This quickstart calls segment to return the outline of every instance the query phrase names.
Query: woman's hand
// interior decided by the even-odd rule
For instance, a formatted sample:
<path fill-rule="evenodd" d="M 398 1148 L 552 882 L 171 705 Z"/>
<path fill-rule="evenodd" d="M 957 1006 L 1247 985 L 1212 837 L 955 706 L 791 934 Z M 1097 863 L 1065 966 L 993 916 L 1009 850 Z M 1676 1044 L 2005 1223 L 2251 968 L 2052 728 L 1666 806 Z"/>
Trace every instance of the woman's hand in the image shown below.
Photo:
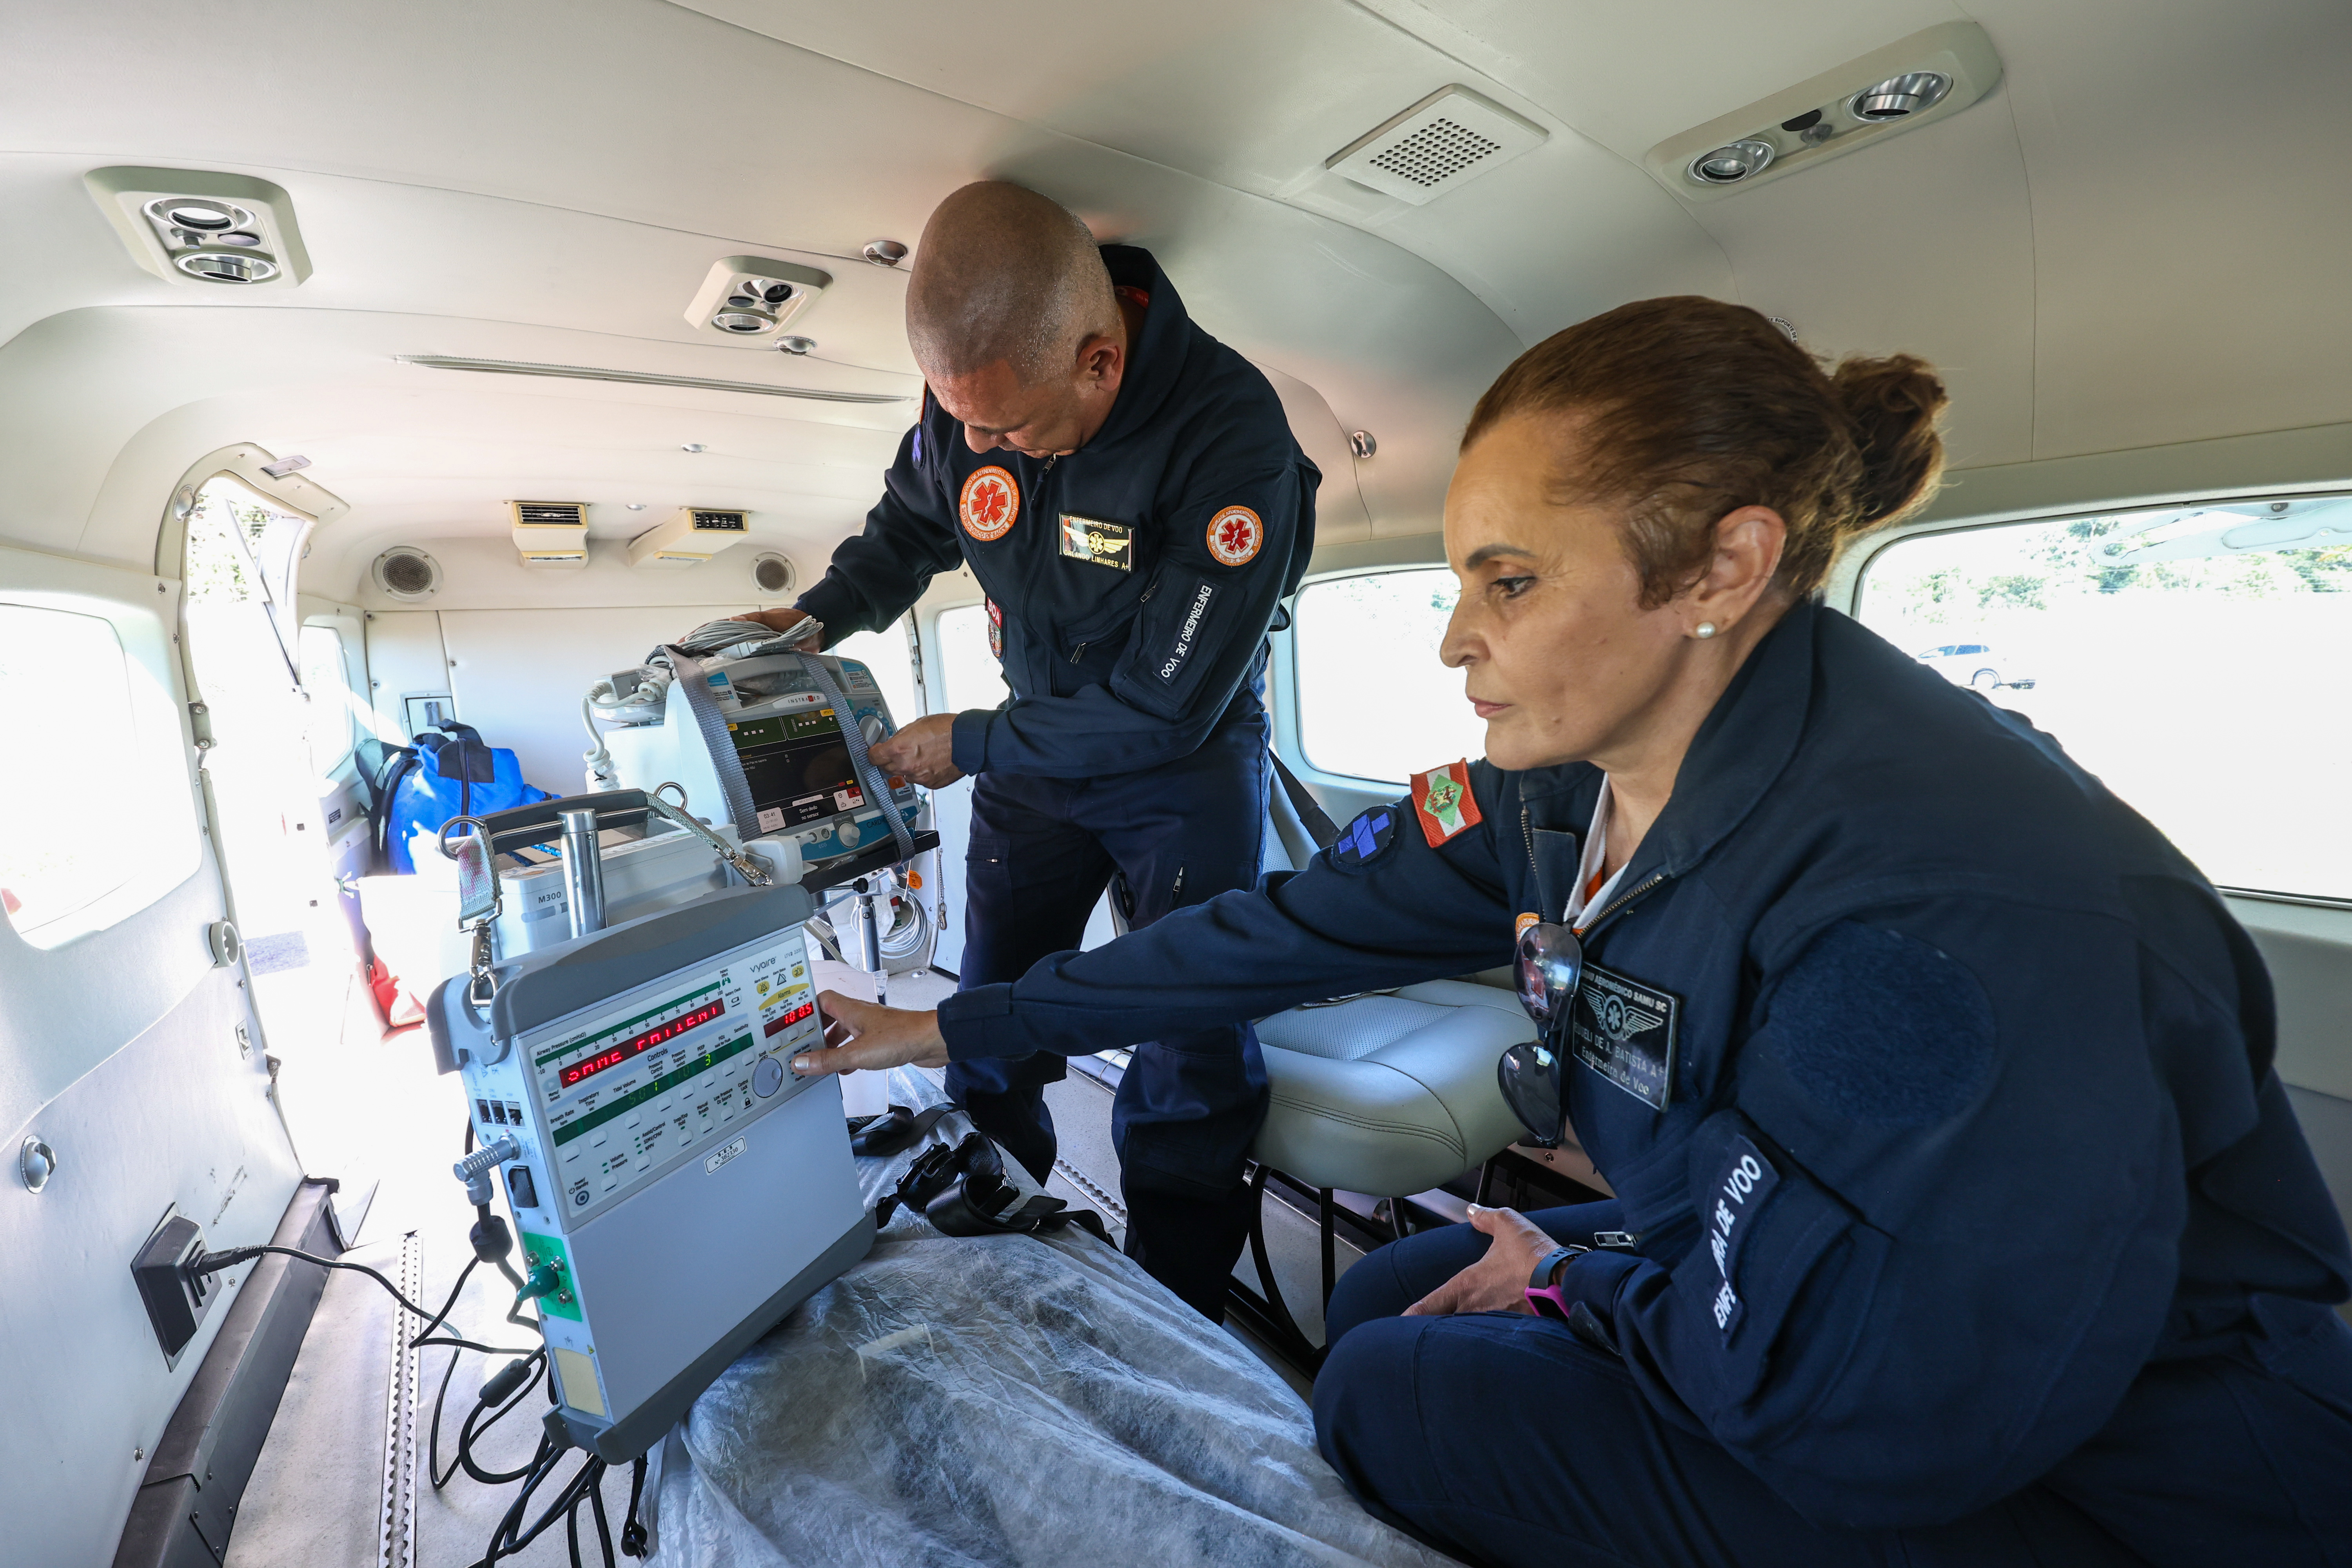
<path fill-rule="evenodd" d="M 949 1061 L 936 1011 L 908 1011 L 881 1006 L 826 990 L 817 998 L 820 1014 L 825 1020 L 824 1039 L 828 1048 L 794 1057 L 790 1065 L 796 1075 L 805 1077 L 857 1070 L 879 1070 L 904 1064 L 940 1068 Z"/>
<path fill-rule="evenodd" d="M 1473 1205 L 1469 1208 L 1469 1224 L 1492 1238 L 1486 1256 L 1405 1310 L 1405 1315 L 1446 1315 L 1484 1311 L 1533 1312 L 1524 1294 L 1535 1266 L 1559 1244 L 1516 1210 Z"/>

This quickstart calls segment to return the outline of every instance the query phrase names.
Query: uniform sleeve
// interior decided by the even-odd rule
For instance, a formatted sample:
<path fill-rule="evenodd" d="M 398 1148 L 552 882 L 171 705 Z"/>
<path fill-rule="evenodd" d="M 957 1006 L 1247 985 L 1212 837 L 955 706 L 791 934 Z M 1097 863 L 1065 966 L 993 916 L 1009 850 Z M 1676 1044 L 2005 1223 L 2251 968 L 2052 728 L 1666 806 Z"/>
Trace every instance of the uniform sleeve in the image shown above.
<path fill-rule="evenodd" d="M 824 623 L 826 644 L 835 645 L 856 632 L 877 630 L 893 623 L 921 595 L 933 574 L 957 567 L 961 558 L 950 508 L 919 457 L 926 427 L 919 421 L 903 439 L 896 460 L 885 476 L 885 495 L 868 513 L 863 531 L 837 546 L 825 576 L 795 602 L 797 607 Z"/>
<path fill-rule="evenodd" d="M 1507 961 L 1513 945 L 1513 920 L 1497 859 L 1492 771 L 1481 763 L 1472 770 L 1486 818 L 1433 849 L 1424 839 L 1409 802 L 1372 808 L 1350 824 L 1335 849 L 1321 850 L 1303 872 L 1268 874 L 1255 889 L 1234 891 L 1180 910 L 1095 950 L 1050 955 L 1017 981 L 961 991 L 942 1004 L 939 1016 L 950 1059 L 1020 1056 L 1041 1050 L 1075 1055 L 1131 1044 L 1167 1034 L 1265 1017 L 1298 1003 L 1474 972 Z"/>
<path fill-rule="evenodd" d="M 2025 907 L 1942 905 L 1832 923 L 1764 985 L 1759 1026 L 1740 1051 L 1736 1101 L 1706 1116 L 1689 1142 L 1690 1226 L 1661 1225 L 1639 1255 L 1580 1255 L 1562 1281 L 1599 1316 L 1654 1406 L 1706 1431 L 1816 1523 L 1861 1530 L 1927 1527 L 1978 1510 L 2039 1478 L 2106 1424 L 2158 1341 L 2174 1292 L 2186 1202 L 2178 1120 L 2150 1063 L 2150 1012 L 2222 1042 L 2237 1036 L 2237 1019 L 2211 993 L 2147 971 L 2126 921 Z"/>
<path fill-rule="evenodd" d="M 1001 709 L 958 714 L 953 739 L 955 765 L 968 774 L 993 771 L 1071 778 L 1135 771 L 1187 756 L 1204 741 L 1255 662 L 1278 602 L 1293 584 L 1293 553 L 1311 542 L 1314 479 L 1296 464 L 1247 478 L 1197 484 L 1164 521 L 1165 542 L 1155 578 L 1129 631 L 1127 645 L 1107 685 L 1090 685 L 1072 695 L 1022 698 Z"/>

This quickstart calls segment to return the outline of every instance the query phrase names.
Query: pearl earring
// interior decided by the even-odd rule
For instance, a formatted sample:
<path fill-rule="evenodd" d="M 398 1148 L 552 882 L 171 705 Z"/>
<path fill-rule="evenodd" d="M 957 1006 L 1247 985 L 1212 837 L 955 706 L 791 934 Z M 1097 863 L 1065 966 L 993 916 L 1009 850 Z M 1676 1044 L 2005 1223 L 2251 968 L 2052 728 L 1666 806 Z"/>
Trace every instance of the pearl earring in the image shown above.
<path fill-rule="evenodd" d="M 1693 628 L 1694 637 L 1702 640 L 1710 638 L 1717 635 L 1717 628 L 1713 622 L 1701 622 Z"/>

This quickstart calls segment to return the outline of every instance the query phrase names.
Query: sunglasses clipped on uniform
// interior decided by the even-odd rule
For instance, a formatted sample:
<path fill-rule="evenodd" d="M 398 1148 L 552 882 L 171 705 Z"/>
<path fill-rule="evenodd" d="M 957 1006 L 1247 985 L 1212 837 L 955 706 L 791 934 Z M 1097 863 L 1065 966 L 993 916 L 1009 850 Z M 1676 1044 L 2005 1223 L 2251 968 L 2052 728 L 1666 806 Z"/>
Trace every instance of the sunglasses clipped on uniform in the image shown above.
<path fill-rule="evenodd" d="M 1570 1016 L 1584 967 L 1581 945 L 1574 931 L 1564 924 L 1546 921 L 1529 924 L 1519 934 L 1515 958 L 1516 988 L 1525 1009 L 1540 1031 L 1537 1039 L 1511 1047 L 1498 1060 L 1497 1072 L 1502 1094 L 1538 1147 L 1558 1147 L 1564 1121 L 1564 1080 Z"/>

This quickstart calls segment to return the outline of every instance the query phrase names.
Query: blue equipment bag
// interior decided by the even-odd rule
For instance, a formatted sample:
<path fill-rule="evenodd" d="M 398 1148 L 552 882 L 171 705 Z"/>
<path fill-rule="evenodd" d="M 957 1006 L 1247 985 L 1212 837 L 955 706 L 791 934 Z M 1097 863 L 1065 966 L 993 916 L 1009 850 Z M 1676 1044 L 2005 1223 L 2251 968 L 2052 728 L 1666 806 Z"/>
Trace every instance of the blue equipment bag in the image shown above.
<path fill-rule="evenodd" d="M 549 798 L 549 793 L 529 785 L 521 777 L 519 762 L 511 749 L 488 747 L 472 726 L 452 721 L 416 733 L 413 754 L 391 761 L 378 814 L 379 846 L 383 860 L 395 874 L 415 874 L 408 845 L 419 826 L 436 831 L 453 816 L 483 815 Z"/>

